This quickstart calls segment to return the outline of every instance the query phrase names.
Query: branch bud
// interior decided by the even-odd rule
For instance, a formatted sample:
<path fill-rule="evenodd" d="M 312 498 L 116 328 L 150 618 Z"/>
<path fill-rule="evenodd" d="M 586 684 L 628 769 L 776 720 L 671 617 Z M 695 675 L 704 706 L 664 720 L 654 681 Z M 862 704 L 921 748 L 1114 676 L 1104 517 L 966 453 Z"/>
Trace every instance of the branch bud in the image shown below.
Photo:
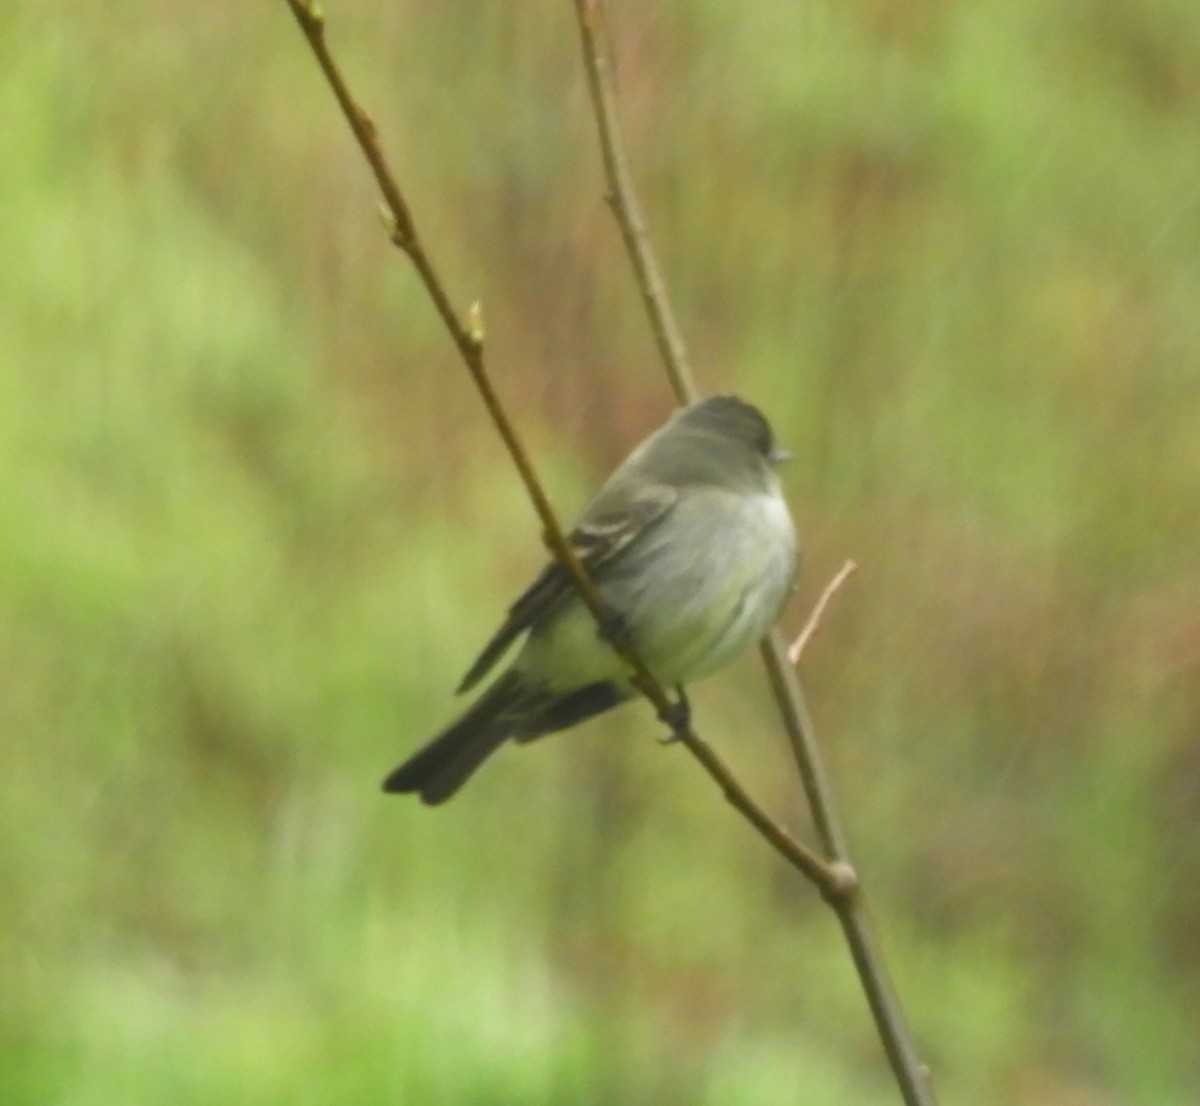
<path fill-rule="evenodd" d="M 482 346 L 486 334 L 481 301 L 476 300 L 469 306 L 466 324 L 466 333 L 475 346 Z"/>

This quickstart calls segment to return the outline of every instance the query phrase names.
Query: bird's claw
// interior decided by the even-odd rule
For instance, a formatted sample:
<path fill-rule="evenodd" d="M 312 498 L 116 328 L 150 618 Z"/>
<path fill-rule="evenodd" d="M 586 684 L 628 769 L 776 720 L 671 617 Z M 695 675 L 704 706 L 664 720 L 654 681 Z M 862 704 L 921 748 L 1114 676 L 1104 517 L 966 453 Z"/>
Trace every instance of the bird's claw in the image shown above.
<path fill-rule="evenodd" d="M 663 716 L 663 721 L 669 726 L 670 732 L 658 739 L 660 744 L 667 745 L 677 742 L 690 729 L 691 719 L 691 712 L 690 703 L 682 684 L 676 684 L 676 690 L 677 699 Z"/>

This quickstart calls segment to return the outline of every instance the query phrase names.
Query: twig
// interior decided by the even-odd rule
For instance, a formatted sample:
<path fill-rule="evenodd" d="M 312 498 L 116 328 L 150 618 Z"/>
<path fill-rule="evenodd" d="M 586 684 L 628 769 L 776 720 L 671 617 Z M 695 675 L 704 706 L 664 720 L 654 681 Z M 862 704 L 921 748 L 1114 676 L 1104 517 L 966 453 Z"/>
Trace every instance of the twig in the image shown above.
<path fill-rule="evenodd" d="M 484 358 L 482 312 L 478 304 L 472 305 L 466 325 L 460 319 L 423 246 L 407 203 L 383 153 L 373 121 L 353 97 L 326 43 L 323 12 L 314 0 L 285 0 L 306 38 L 371 169 L 383 197 L 382 209 L 391 241 L 409 257 L 454 342 L 483 399 L 487 409 L 513 459 L 543 526 L 546 544 L 575 580 L 584 601 L 599 621 L 611 616 L 567 539 L 529 459 L 487 376 Z"/>
<path fill-rule="evenodd" d="M 823 591 L 808 620 L 800 633 L 788 648 L 787 657 L 790 664 L 796 665 L 819 626 L 825 610 L 833 596 L 857 569 L 857 564 L 852 560 L 847 560 Z"/>
<path fill-rule="evenodd" d="M 610 61 L 597 40 L 604 27 L 603 0 L 574 0 L 583 43 L 583 56 L 609 191 L 606 198 L 616 217 L 658 348 L 677 398 L 681 404 L 691 404 L 699 398 L 682 334 L 670 306 L 660 268 L 649 240 L 645 219 L 634 189 L 621 134 Z"/>
<path fill-rule="evenodd" d="M 420 240 L 411 211 L 383 153 L 373 122 L 353 97 L 326 44 L 323 15 L 314 0 L 285 0 L 306 38 L 379 185 L 391 241 L 409 257 L 446 326 L 510 454 L 542 524 L 547 547 L 570 576 L 602 632 L 613 623 L 612 615 L 567 538 L 529 459 L 489 380 L 484 361 L 482 312 L 477 304 L 471 307 L 466 325 L 460 320 Z M 753 800 L 713 750 L 695 732 L 687 719 L 636 653 L 619 635 L 606 634 L 607 641 L 630 669 L 630 682 L 653 704 L 659 716 L 712 777 L 729 801 L 782 857 L 815 883 L 826 898 L 845 898 L 852 890 L 852 879 L 839 866 L 827 864 L 767 815 Z"/>
<path fill-rule="evenodd" d="M 846 875 L 836 895 L 821 891 L 838 916 L 897 1083 L 907 1106 L 935 1106 L 926 1066 L 921 1062 L 888 973 L 847 848 L 846 841 L 800 685 L 793 666 L 787 663 L 784 641 L 776 629 L 762 644 L 762 655 L 784 726 L 789 738 L 823 852 L 831 868 Z M 611 64 L 601 40 L 605 38 L 603 0 L 574 0 L 581 38 L 584 63 L 604 161 L 610 204 L 618 220 L 668 376 L 681 402 L 693 402 L 696 396 L 685 350 L 645 228 L 645 222 L 633 188 L 617 119 Z"/>

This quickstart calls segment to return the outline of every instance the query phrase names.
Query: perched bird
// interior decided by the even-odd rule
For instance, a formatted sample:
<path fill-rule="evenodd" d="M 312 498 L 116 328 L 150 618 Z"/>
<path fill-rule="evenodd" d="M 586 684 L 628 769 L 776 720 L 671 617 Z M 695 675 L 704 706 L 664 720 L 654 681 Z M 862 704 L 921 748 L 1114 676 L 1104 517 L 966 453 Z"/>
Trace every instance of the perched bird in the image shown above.
<path fill-rule="evenodd" d="M 769 423 L 756 408 L 733 396 L 717 396 L 683 409 L 638 446 L 604 484 L 568 537 L 627 641 L 665 688 L 679 687 L 709 675 L 763 637 L 776 620 L 793 583 L 798 558 L 796 534 L 774 467 L 788 455 L 776 448 Z M 452 796 L 488 757 L 509 738 L 522 742 L 575 725 L 636 695 L 623 663 L 605 639 L 564 567 L 552 562 L 516 601 L 504 622 L 464 678 L 457 692 L 473 689 L 520 636 L 528 635 L 511 665 L 465 713 L 390 774 L 382 785 L 387 792 L 417 793 L 426 804 L 439 804 Z"/>

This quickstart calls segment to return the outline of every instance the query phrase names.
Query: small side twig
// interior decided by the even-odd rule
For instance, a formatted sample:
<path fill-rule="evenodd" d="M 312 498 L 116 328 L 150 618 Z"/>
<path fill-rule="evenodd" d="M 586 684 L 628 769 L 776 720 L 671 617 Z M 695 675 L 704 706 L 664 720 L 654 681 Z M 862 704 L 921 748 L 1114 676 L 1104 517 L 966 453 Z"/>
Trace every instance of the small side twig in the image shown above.
<path fill-rule="evenodd" d="M 824 589 L 806 623 L 799 634 L 788 648 L 787 659 L 793 666 L 797 664 L 820 624 L 829 602 L 845 582 L 857 569 L 857 564 L 852 560 L 847 560 L 838 572 Z"/>

